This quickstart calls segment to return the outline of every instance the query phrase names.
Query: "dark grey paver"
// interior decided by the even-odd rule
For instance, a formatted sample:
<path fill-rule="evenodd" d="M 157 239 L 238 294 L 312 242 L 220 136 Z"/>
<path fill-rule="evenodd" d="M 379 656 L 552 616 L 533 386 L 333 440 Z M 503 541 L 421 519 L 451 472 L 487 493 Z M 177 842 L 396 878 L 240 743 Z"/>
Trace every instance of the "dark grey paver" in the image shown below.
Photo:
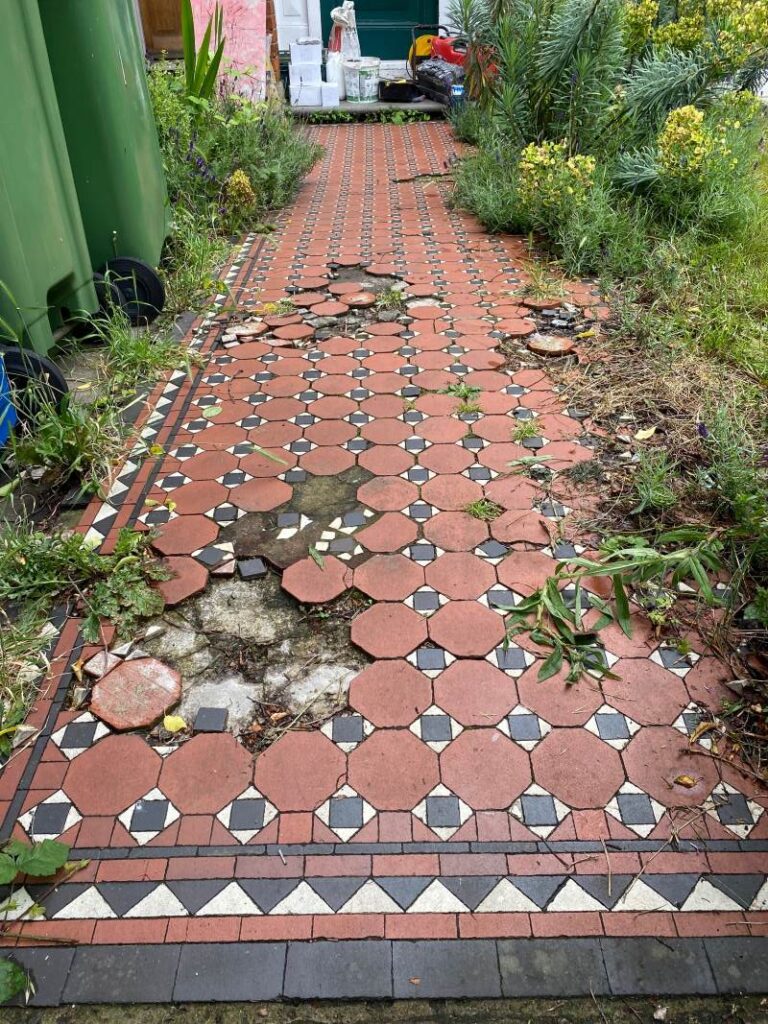
<path fill-rule="evenodd" d="M 147 946 L 117 946 L 83 947 L 76 950 L 63 995 L 63 1001 L 69 1003 L 126 1003 L 135 1002 L 150 1003 L 169 1002 L 172 997 L 181 946 L 168 944 Z"/>
<path fill-rule="evenodd" d="M 729 938 L 705 938 L 704 943 L 719 991 L 724 994 L 760 994 L 768 992 L 768 937 L 756 936 L 750 937 L 738 937 Z"/>
<path fill-rule="evenodd" d="M 390 941 L 369 941 L 355 941 L 296 943 L 289 943 L 285 975 L 284 994 L 286 998 L 308 999 L 321 998 L 349 999 L 360 998 L 392 998 L 392 951 Z"/>
<path fill-rule="evenodd" d="M 26 948 L 22 947 L 9 951 L 11 959 L 20 964 L 30 975 L 36 991 L 26 1006 L 56 1006 L 62 1001 L 62 995 L 75 953 L 75 948 Z M 16 1005 L 24 1005 L 23 998 L 16 1001 Z"/>
<path fill-rule="evenodd" d="M 422 941 L 394 941 L 393 946 L 393 974 L 395 998 L 493 998 L 501 995 L 501 982 L 495 940 L 426 940 Z"/>
<path fill-rule="evenodd" d="M 716 987 L 703 942 L 699 939 L 619 938 L 604 938 L 600 940 L 612 993 L 616 995 L 681 995 L 688 994 L 707 995 L 716 993 Z"/>
<path fill-rule="evenodd" d="M 595 938 L 530 939 L 500 940 L 498 945 L 503 994 L 508 997 L 556 997 L 604 995 L 610 991 L 599 940 Z"/>
<path fill-rule="evenodd" d="M 219 943 L 215 944 L 189 944 L 182 948 L 173 996 L 176 1001 L 256 1001 L 278 999 L 282 994 L 286 952 L 286 943 Z"/>

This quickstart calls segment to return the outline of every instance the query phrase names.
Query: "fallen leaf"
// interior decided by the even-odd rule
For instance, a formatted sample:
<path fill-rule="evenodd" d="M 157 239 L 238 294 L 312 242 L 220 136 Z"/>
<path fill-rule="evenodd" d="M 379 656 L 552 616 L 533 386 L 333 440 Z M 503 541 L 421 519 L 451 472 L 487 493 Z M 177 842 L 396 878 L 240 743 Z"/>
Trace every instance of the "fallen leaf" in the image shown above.
<path fill-rule="evenodd" d="M 213 406 L 208 406 L 203 409 L 201 414 L 204 419 L 212 419 L 218 416 L 223 411 L 223 407 L 219 405 L 215 405 Z"/>
<path fill-rule="evenodd" d="M 674 783 L 688 789 L 693 789 L 697 784 L 697 780 L 689 775 L 680 775 L 675 778 Z"/>
<path fill-rule="evenodd" d="M 289 716 L 289 712 L 285 711 L 280 711 L 270 715 L 270 721 L 275 724 L 283 720 Z"/>
<path fill-rule="evenodd" d="M 247 731 L 250 735 L 257 736 L 264 732 L 262 724 L 257 723 L 253 723 L 248 729 Z"/>
<path fill-rule="evenodd" d="M 656 426 L 653 426 L 648 428 L 642 429 L 636 432 L 633 439 L 641 441 L 646 440 L 652 437 L 655 433 L 657 429 Z"/>
<path fill-rule="evenodd" d="M 147 498 L 144 503 L 144 507 L 151 508 L 157 507 L 160 503 L 157 499 Z"/>
<path fill-rule="evenodd" d="M 84 391 L 89 390 L 93 387 L 92 382 L 89 382 L 78 385 L 77 391 Z"/>
<path fill-rule="evenodd" d="M 153 456 L 159 456 L 164 454 L 164 449 L 162 445 L 154 444 L 149 447 L 149 454 Z"/>
<path fill-rule="evenodd" d="M 168 732 L 174 734 L 182 731 L 187 728 L 187 722 L 180 716 L 168 715 L 163 718 L 163 728 Z"/>
<path fill-rule="evenodd" d="M 82 682 L 83 676 L 83 660 L 80 658 L 72 664 L 71 669 L 76 678 L 78 682 Z"/>
<path fill-rule="evenodd" d="M 703 721 L 696 726 L 689 738 L 689 745 L 697 742 L 703 734 L 714 729 L 719 729 L 718 723 L 710 721 Z"/>
<path fill-rule="evenodd" d="M 324 558 L 313 546 L 309 546 L 309 555 L 318 566 L 321 570 L 324 569 Z"/>

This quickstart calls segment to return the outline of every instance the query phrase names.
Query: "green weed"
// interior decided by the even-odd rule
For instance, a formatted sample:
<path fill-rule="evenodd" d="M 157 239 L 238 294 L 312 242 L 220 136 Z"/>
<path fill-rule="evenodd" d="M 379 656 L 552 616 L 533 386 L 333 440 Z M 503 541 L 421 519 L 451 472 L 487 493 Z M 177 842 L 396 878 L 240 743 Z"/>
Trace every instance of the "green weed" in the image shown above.
<path fill-rule="evenodd" d="M 538 429 L 536 425 L 535 419 L 525 419 L 518 422 L 511 432 L 512 441 L 519 443 L 525 440 L 538 436 Z"/>
<path fill-rule="evenodd" d="M 82 534 L 58 532 L 48 535 L 37 531 L 29 524 L 0 527 L 0 600 L 27 614 L 46 615 L 56 598 L 72 601 L 84 618 L 83 632 L 88 643 L 97 640 L 101 618 L 115 623 L 119 635 L 131 636 L 141 620 L 162 610 L 163 600 L 158 591 L 150 586 L 152 581 L 168 579 L 170 574 L 152 553 L 147 535 L 125 528 L 118 533 L 113 554 L 99 555 Z"/>
<path fill-rule="evenodd" d="M 500 505 L 488 498 L 482 498 L 467 505 L 464 510 L 468 514 L 474 518 L 482 521 L 489 522 L 493 521 L 503 514 L 504 510 Z"/>
<path fill-rule="evenodd" d="M 633 481 L 639 502 L 633 510 L 634 515 L 648 510 L 661 511 L 670 509 L 677 504 L 677 496 L 670 482 L 677 468 L 664 451 L 643 451 L 636 469 Z"/>

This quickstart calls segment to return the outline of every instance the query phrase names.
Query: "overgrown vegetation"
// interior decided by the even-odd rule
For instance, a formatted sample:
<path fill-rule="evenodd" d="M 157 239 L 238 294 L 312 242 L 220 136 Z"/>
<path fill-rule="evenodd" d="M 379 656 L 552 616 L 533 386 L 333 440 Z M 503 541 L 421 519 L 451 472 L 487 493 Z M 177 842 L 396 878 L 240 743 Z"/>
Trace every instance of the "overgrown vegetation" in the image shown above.
<path fill-rule="evenodd" d="M 319 156 L 319 147 L 307 139 L 280 101 L 254 102 L 237 93 L 231 79 L 221 77 L 209 95 L 189 94 L 186 76 L 170 63 L 158 62 L 149 70 L 149 82 L 173 214 L 167 260 L 170 309 L 179 311 L 198 304 L 216 282 L 212 274 L 228 252 L 231 236 L 246 230 L 268 230 L 268 214 L 290 202 L 300 182 Z"/>
<path fill-rule="evenodd" d="M 14 882 L 21 876 L 36 880 L 51 878 L 63 869 L 65 880 L 84 867 L 88 861 L 68 862 L 70 847 L 63 843 L 48 839 L 38 842 L 26 843 L 12 838 L 0 847 L 0 884 L 11 887 L 9 895 L 0 902 L 0 936 L 7 940 L 20 933 L 11 927 L 21 914 L 27 921 L 41 917 L 44 913 L 44 906 L 39 902 L 26 906 L 19 903 L 14 890 Z M 23 996 L 26 1003 L 35 992 L 34 982 L 21 965 L 11 958 L 0 957 L 0 1005 L 18 996 Z"/>
<path fill-rule="evenodd" d="M 130 636 L 142 618 L 159 613 L 163 606 L 162 596 L 150 584 L 154 581 L 168 579 L 170 574 L 151 552 L 148 535 L 125 528 L 116 537 L 113 554 L 100 555 L 82 534 L 58 532 L 46 535 L 23 523 L 0 528 L 0 601 L 25 612 L 46 613 L 57 598 L 73 601 L 76 609 L 83 617 L 83 631 L 86 641 L 98 640 L 100 620 L 106 619 L 116 624 L 119 636 Z"/>
<path fill-rule="evenodd" d="M 738 712 L 748 709 L 751 730 L 768 740 L 765 714 L 768 620 L 768 479 L 765 386 L 768 382 L 768 250 L 768 200 L 763 142 L 767 115 L 755 93 L 768 76 L 768 4 L 757 0 L 456 0 L 453 16 L 469 39 L 468 88 L 472 100 L 454 114 L 455 134 L 479 148 L 457 170 L 455 201 L 473 210 L 490 230 L 525 233 L 541 242 L 569 276 L 598 275 L 614 296 L 616 317 L 604 329 L 589 364 L 567 377 L 573 404 L 587 403 L 596 421 L 615 435 L 637 430 L 627 462 L 607 462 L 615 493 L 596 518 L 605 539 L 597 560 L 570 560 L 550 584 L 512 612 L 511 630 L 529 629 L 552 650 L 542 673 L 551 675 L 567 662 L 571 681 L 587 670 L 599 676 L 599 628 L 612 618 L 625 627 L 630 599 L 645 606 L 656 628 L 679 638 L 697 618 L 716 647 L 749 682 Z M 572 607 L 556 597 L 558 590 L 604 574 L 614 582 L 612 601 L 588 597 L 585 627 Z M 728 589 L 715 592 L 713 582 L 731 576 Z"/>

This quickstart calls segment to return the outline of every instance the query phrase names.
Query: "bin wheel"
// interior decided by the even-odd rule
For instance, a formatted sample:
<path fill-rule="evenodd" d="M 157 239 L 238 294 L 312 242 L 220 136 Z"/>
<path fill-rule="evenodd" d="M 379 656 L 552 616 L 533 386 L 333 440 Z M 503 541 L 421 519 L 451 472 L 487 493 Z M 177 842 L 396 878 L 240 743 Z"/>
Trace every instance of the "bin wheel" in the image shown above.
<path fill-rule="evenodd" d="M 165 291 L 162 281 L 155 270 L 148 264 L 138 258 L 128 257 L 118 257 L 108 261 L 102 270 L 103 275 L 118 288 L 124 299 L 123 309 L 133 326 L 145 325 L 155 320 L 163 308 L 165 300 Z"/>
<path fill-rule="evenodd" d="M 98 314 L 109 316 L 115 309 L 124 309 L 126 302 L 123 292 L 113 280 L 108 280 L 102 273 L 93 273 L 93 281 L 99 305 Z"/>
<path fill-rule="evenodd" d="M 31 350 L 0 344 L 0 351 L 13 397 L 13 401 L 19 421 L 27 421 L 34 418 L 45 405 L 52 405 L 60 412 L 69 391 L 67 382 L 60 369 L 50 360 Z"/>

